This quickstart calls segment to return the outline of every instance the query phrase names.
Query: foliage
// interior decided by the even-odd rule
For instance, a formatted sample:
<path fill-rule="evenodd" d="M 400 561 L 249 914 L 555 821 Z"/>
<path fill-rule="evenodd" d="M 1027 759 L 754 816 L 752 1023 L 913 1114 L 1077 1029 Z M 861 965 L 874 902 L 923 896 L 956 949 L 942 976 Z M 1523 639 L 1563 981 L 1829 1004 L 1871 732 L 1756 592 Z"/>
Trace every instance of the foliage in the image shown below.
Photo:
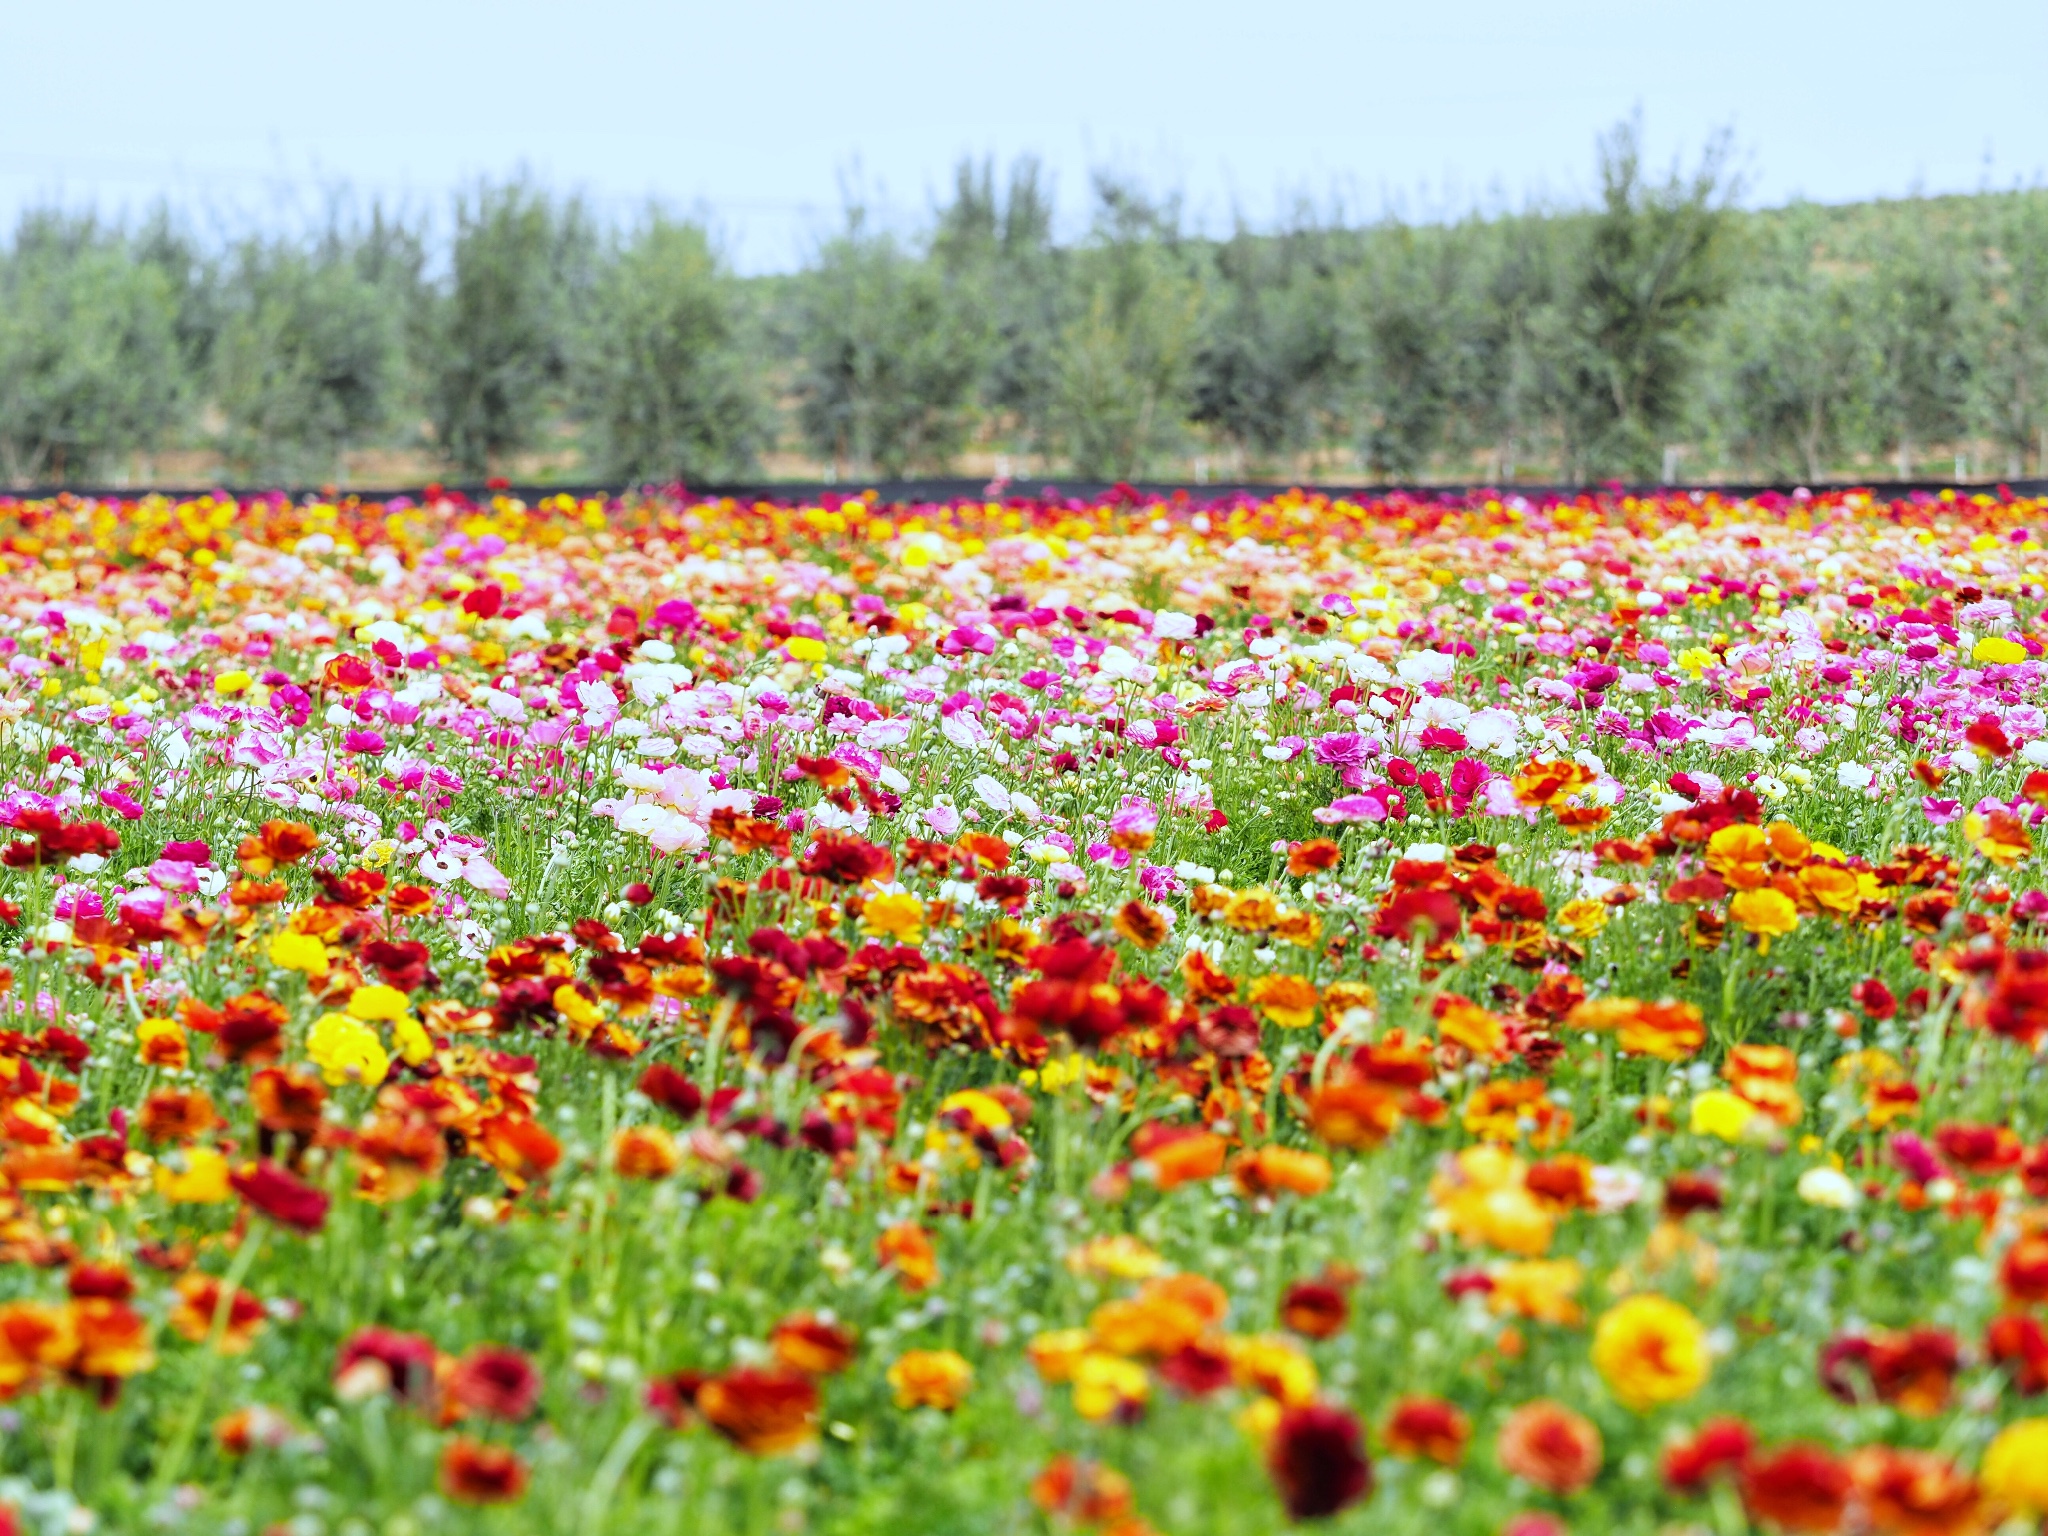
<path fill-rule="evenodd" d="M 968 288 L 938 267 L 918 259 L 890 234 L 874 230 L 860 209 L 853 209 L 842 232 L 823 244 L 798 293 L 792 323 L 799 363 L 797 423 L 808 447 L 854 474 L 899 475 L 909 468 L 944 470 L 968 439 L 973 388 L 982 368 L 986 331 Z"/>
<path fill-rule="evenodd" d="M 177 341 L 175 293 L 165 273 L 90 220 L 31 213 L 17 229 L 12 249 L 0 260 L 0 469 L 12 483 L 78 480 L 161 441 L 178 418 L 186 384 Z"/>
<path fill-rule="evenodd" d="M 595 238 L 579 202 L 558 202 L 523 180 L 500 186 L 482 185 L 457 199 L 452 247 L 452 277 L 436 330 L 429 388 L 437 439 L 450 461 L 475 474 L 495 467 L 506 455 L 535 445 L 548 409 L 565 378 L 575 325 L 588 285 Z"/>
<path fill-rule="evenodd" d="M 243 479 L 289 483 L 336 478 L 344 451 L 382 429 L 392 417 L 404 365 L 403 315 L 343 251 L 307 252 L 251 241 L 238 250 L 226 291 L 232 297 L 212 346 L 214 397 L 226 422 L 222 442 L 230 462 Z"/>
<path fill-rule="evenodd" d="M 593 426 L 593 463 L 602 475 L 622 480 L 729 479 L 750 471 L 766 436 L 765 408 L 743 344 L 743 297 L 700 227 L 654 215 L 610 254 L 599 275 L 573 367 L 582 410 Z"/>

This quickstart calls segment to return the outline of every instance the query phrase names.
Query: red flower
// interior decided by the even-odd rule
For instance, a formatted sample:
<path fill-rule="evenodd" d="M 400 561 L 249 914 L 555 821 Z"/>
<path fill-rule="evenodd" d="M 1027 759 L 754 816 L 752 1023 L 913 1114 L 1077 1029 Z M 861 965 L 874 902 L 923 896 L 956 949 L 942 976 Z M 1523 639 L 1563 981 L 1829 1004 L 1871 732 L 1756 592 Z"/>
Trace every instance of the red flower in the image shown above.
<path fill-rule="evenodd" d="M 637 1084 L 638 1091 L 651 1101 L 686 1121 L 698 1114 L 703 1104 L 702 1090 L 679 1070 L 665 1063 L 656 1062 L 644 1071 Z"/>
<path fill-rule="evenodd" d="M 2035 1395 L 2048 1389 L 2048 1333 L 2036 1319 L 2024 1313 L 2007 1313 L 1993 1319 L 1986 1329 L 1985 1353 L 1991 1364 L 2008 1369 L 2014 1388 L 2024 1395 Z"/>
<path fill-rule="evenodd" d="M 361 1329 L 344 1342 L 338 1355 L 334 1375 L 337 1390 L 345 1397 L 367 1396 L 388 1390 L 407 1402 L 422 1406 L 432 1398 L 435 1381 L 436 1348 L 426 1337 L 373 1326 Z"/>
<path fill-rule="evenodd" d="M 1204 1397 L 1229 1386 L 1234 1378 L 1230 1357 L 1221 1348 L 1197 1340 L 1184 1345 L 1158 1362 L 1157 1371 L 1162 1379 L 1184 1396 L 1192 1398 Z"/>
<path fill-rule="evenodd" d="M 1754 1433 L 1744 1421 L 1734 1418 L 1717 1418 L 1705 1422 L 1691 1440 L 1675 1445 L 1665 1453 L 1662 1470 L 1665 1484 L 1675 1492 L 1696 1493 L 1715 1475 L 1722 1472 L 1739 1473 L 1756 1446 Z"/>
<path fill-rule="evenodd" d="M 1114 981 L 1115 952 L 1084 939 L 1074 938 L 1034 948 L 1027 957 L 1041 978 L 1019 986 L 1012 996 L 1013 1021 L 1022 1021 L 1042 1033 L 1063 1033 L 1084 1048 L 1098 1047 L 1131 1028 L 1164 1022 L 1170 1001 L 1158 985 L 1142 980 Z"/>
<path fill-rule="evenodd" d="M 528 1483 L 528 1468 L 513 1451 L 460 1436 L 449 1442 L 442 1452 L 439 1481 L 443 1493 L 458 1502 L 477 1505 L 512 1503 L 522 1496 Z"/>
<path fill-rule="evenodd" d="M 281 1224 L 307 1234 L 317 1233 L 323 1226 L 332 1200 L 326 1193 L 306 1183 L 282 1167 L 267 1160 L 259 1160 L 230 1173 L 230 1183 L 249 1205 Z"/>
<path fill-rule="evenodd" d="M 1389 1415 L 1381 1435 L 1387 1450 L 1400 1457 L 1431 1460 L 1453 1467 L 1461 1460 L 1471 1432 L 1468 1417 L 1448 1401 L 1433 1397 L 1413 1396 L 1399 1400 Z"/>
<path fill-rule="evenodd" d="M 1281 1320 L 1288 1329 L 1309 1338 L 1326 1339 L 1341 1331 L 1349 1317 L 1349 1302 L 1342 1288 L 1323 1281 L 1309 1280 L 1294 1283 L 1282 1300 Z"/>
<path fill-rule="evenodd" d="M 1761 1458 L 1753 1456 L 1741 1475 L 1742 1500 L 1752 1517 L 1793 1533 L 1825 1533 L 1835 1530 L 1843 1519 L 1851 1482 L 1848 1471 L 1819 1447 L 1794 1443 Z"/>
<path fill-rule="evenodd" d="M 1990 994 L 1982 1006 L 1983 1025 L 1994 1033 L 2015 1039 L 2032 1048 L 2048 1033 L 2048 950 L 2007 950 L 1994 977 Z"/>
<path fill-rule="evenodd" d="M 479 1414 L 508 1422 L 518 1422 L 529 1416 L 537 1404 L 542 1384 L 540 1375 L 524 1353 L 507 1347 L 484 1345 L 471 1349 L 454 1368 L 448 1383 L 449 1395 L 461 1406 Z"/>
<path fill-rule="evenodd" d="M 800 861 L 799 872 L 804 875 L 849 885 L 858 885 L 869 880 L 885 880 L 894 872 L 894 859 L 889 851 L 859 838 L 822 830 Z"/>
<path fill-rule="evenodd" d="M 1327 1518 L 1366 1498 L 1372 1486 L 1371 1466 L 1364 1452 L 1359 1422 L 1349 1411 L 1336 1406 L 1312 1403 L 1287 1410 L 1274 1430 L 1267 1452 L 1267 1466 L 1290 1517 L 1297 1520 Z"/>

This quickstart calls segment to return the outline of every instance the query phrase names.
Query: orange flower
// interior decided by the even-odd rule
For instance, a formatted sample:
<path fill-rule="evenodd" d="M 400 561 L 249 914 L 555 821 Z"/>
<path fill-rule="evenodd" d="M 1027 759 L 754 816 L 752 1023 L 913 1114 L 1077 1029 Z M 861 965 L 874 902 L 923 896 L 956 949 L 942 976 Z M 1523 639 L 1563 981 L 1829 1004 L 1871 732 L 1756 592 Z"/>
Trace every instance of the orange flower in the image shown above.
<path fill-rule="evenodd" d="M 857 1337 L 849 1327 L 800 1311 L 785 1318 L 773 1330 L 771 1342 L 778 1364 L 813 1377 L 838 1374 L 851 1364 L 857 1351 Z"/>
<path fill-rule="evenodd" d="M 221 1308 L 223 1286 L 216 1277 L 196 1273 L 183 1276 L 176 1285 L 180 1300 L 167 1319 L 174 1330 L 192 1343 L 203 1343 L 210 1337 Z M 263 1303 L 250 1292 L 237 1288 L 228 1296 L 226 1312 L 217 1346 L 222 1354 L 240 1354 L 249 1350 L 267 1318 Z"/>
<path fill-rule="evenodd" d="M 492 1505 L 516 1502 L 525 1492 L 529 1475 L 525 1464 L 512 1450 L 459 1436 L 444 1446 L 439 1465 L 439 1484 L 443 1493 L 457 1502 L 474 1505 Z"/>
<path fill-rule="evenodd" d="M 1293 1332 L 1309 1338 L 1322 1339 L 1332 1337 L 1343 1329 L 1349 1317 L 1349 1301 L 1342 1286 L 1320 1280 L 1294 1282 L 1283 1298 L 1280 1313 L 1282 1324 Z"/>
<path fill-rule="evenodd" d="M 154 1367 L 156 1357 L 150 1344 L 150 1324 L 121 1299 L 101 1296 L 73 1297 L 68 1308 L 79 1350 L 66 1367 L 78 1375 L 111 1384 Z"/>
<path fill-rule="evenodd" d="M 972 1387 L 973 1368 L 962 1356 L 951 1350 L 913 1350 L 903 1353 L 890 1367 L 887 1376 L 898 1408 L 930 1407 L 949 1412 L 956 1408 Z"/>
<path fill-rule="evenodd" d="M 1514 798 L 1523 805 L 1539 807 L 1557 804 L 1569 796 L 1592 785 L 1596 776 L 1591 769 L 1577 762 L 1560 760 L 1551 761 L 1531 760 L 1512 778 Z"/>
<path fill-rule="evenodd" d="M 1852 1484 L 1847 1470 L 1819 1447 L 1794 1443 L 1767 1454 L 1754 1455 L 1740 1473 L 1743 1501 L 1751 1517 L 1792 1533 L 1823 1533 L 1835 1531 L 1842 1522 Z"/>
<path fill-rule="evenodd" d="M 2032 852 L 2031 838 L 2027 826 L 2009 811 L 1995 809 L 1987 813 L 1970 812 L 1964 819 L 1964 835 L 1978 852 L 2001 868 L 2011 868 Z"/>
<path fill-rule="evenodd" d="M 1505 1026 L 1499 1016 L 1454 993 L 1446 993 L 1439 997 L 1434 1007 L 1440 1039 L 1460 1046 L 1481 1058 L 1498 1059 L 1505 1055 Z"/>
<path fill-rule="evenodd" d="M 1710 835 L 1706 846 L 1705 861 L 1708 868 L 1737 890 L 1754 890 L 1767 884 L 1769 877 L 1765 864 L 1770 852 L 1764 831 L 1758 827 L 1743 822 L 1720 827 Z"/>
<path fill-rule="evenodd" d="M 1324 837 L 1291 844 L 1288 850 L 1288 873 L 1296 879 L 1334 868 L 1341 862 L 1341 846 L 1334 841 Z"/>
<path fill-rule="evenodd" d="M 215 1442 L 226 1456 L 240 1458 L 259 1445 L 273 1449 L 283 1446 L 291 1437 L 292 1425 L 278 1410 L 262 1405 L 252 1405 L 222 1416 L 214 1425 Z"/>
<path fill-rule="evenodd" d="M 613 1169 L 622 1178 L 657 1181 L 672 1174 L 681 1163 L 681 1154 L 672 1137 L 659 1126 L 632 1126 L 618 1132 L 613 1141 Z"/>
<path fill-rule="evenodd" d="M 1240 1153 L 1230 1167 L 1239 1190 L 1249 1197 L 1286 1191 L 1306 1196 L 1318 1195 L 1328 1186 L 1333 1172 L 1328 1160 L 1316 1153 L 1271 1144 Z"/>
<path fill-rule="evenodd" d="M 1290 974 L 1267 974 L 1254 979 L 1249 994 L 1251 1002 L 1272 1022 L 1284 1028 L 1304 1028 L 1313 1022 L 1319 997 L 1315 985 L 1304 977 Z"/>
<path fill-rule="evenodd" d="M 1527 1260 L 1506 1265 L 1493 1276 L 1493 1288 L 1487 1298 L 1489 1309 L 1498 1315 L 1517 1315 L 1527 1319 L 1570 1327 L 1583 1320 L 1583 1311 L 1574 1298 L 1585 1278 L 1581 1266 L 1571 1259 Z"/>
<path fill-rule="evenodd" d="M 506 1112 L 481 1121 L 469 1138 L 470 1150 L 496 1169 L 507 1185 L 515 1194 L 554 1168 L 561 1158 L 561 1148 L 553 1136 L 527 1114 Z"/>
<path fill-rule="evenodd" d="M 1157 1187 L 1164 1192 L 1186 1183 L 1213 1177 L 1223 1168 L 1227 1147 L 1222 1137 L 1206 1131 L 1182 1129 L 1142 1149 L 1141 1157 Z"/>
<path fill-rule="evenodd" d="M 1307 1103 L 1310 1129 L 1317 1138 L 1331 1145 L 1356 1149 L 1380 1146 L 1398 1127 L 1402 1115 L 1400 1098 L 1385 1088 L 1368 1082 L 1329 1082 L 1312 1092 Z"/>
<path fill-rule="evenodd" d="M 1930 1452 L 1871 1446 L 1852 1454 L 1848 1470 L 1872 1530 L 1887 1536 L 1973 1536 L 1990 1525 L 1983 1495 L 1974 1480 L 1941 1456 Z"/>
<path fill-rule="evenodd" d="M 929 1233 L 915 1223 L 901 1223 L 885 1230 L 878 1238 L 876 1248 L 878 1260 L 884 1268 L 893 1268 L 904 1291 L 915 1293 L 928 1288 L 938 1280 L 940 1271 L 936 1251 Z"/>
<path fill-rule="evenodd" d="M 1432 1460 L 1446 1466 L 1456 1466 L 1462 1459 L 1471 1431 L 1469 1419 L 1455 1406 L 1437 1397 L 1411 1396 L 1400 1399 L 1390 1413 L 1381 1436 L 1390 1454 L 1406 1458 Z"/>
<path fill-rule="evenodd" d="M 137 1128 L 144 1139 L 156 1143 L 191 1141 L 206 1134 L 220 1123 L 212 1102 L 203 1090 L 159 1089 L 148 1096 L 137 1114 Z"/>
<path fill-rule="evenodd" d="M 0 1399 L 13 1397 L 37 1388 L 46 1372 L 67 1366 L 77 1352 L 77 1333 L 69 1310 L 28 1300 L 0 1304 Z"/>
<path fill-rule="evenodd" d="M 1588 1419 L 1555 1400 L 1539 1399 L 1516 1408 L 1501 1428 L 1495 1451 L 1504 1470 L 1546 1491 L 1560 1496 L 1574 1494 L 1589 1486 L 1602 1466 L 1603 1448 L 1600 1432 Z"/>
<path fill-rule="evenodd" d="M 258 1072 L 250 1079 L 250 1099 L 258 1124 L 271 1133 L 295 1135 L 304 1143 L 317 1133 L 322 1123 L 322 1110 L 328 1096 L 326 1088 L 317 1075 L 296 1069 L 269 1068 Z"/>
<path fill-rule="evenodd" d="M 1132 1516 L 1134 1502 L 1129 1480 L 1113 1469 L 1092 1461 L 1081 1461 L 1062 1453 L 1046 1465 L 1029 1485 L 1032 1502 L 1046 1514 L 1063 1515 L 1081 1525 L 1121 1529 L 1120 1523 Z"/>
<path fill-rule="evenodd" d="M 1127 900 L 1119 909 L 1113 920 L 1115 930 L 1138 948 L 1149 951 L 1156 948 L 1171 931 L 1168 919 L 1160 910 L 1138 899 Z"/>
<path fill-rule="evenodd" d="M 1624 1053 L 1651 1056 L 1671 1063 L 1695 1055 L 1706 1039 L 1702 1012 L 1691 1003 L 1668 1001 L 1652 1003 L 1636 999 L 1611 997 L 1591 1000 L 1578 1004 L 1566 1019 L 1567 1027 L 1592 1031 L 1615 1031 L 1618 1046 Z"/>
<path fill-rule="evenodd" d="M 708 1423 L 741 1449 L 756 1456 L 779 1455 L 796 1449 L 816 1439 L 820 1401 L 818 1389 L 809 1377 L 796 1372 L 741 1367 L 704 1383 L 697 1392 L 696 1407 Z"/>
<path fill-rule="evenodd" d="M 1540 1079 L 1528 1078 L 1490 1082 L 1478 1088 L 1467 1102 L 1462 1122 L 1469 1133 L 1486 1140 L 1510 1144 L 1526 1136 L 1531 1146 L 1539 1150 L 1554 1146 L 1569 1136 L 1574 1122 L 1571 1112 L 1549 1099 L 1547 1085 Z"/>
<path fill-rule="evenodd" d="M 277 867 L 298 863 L 318 845 L 318 835 L 311 827 L 290 821 L 274 820 L 263 823 L 257 835 L 243 840 L 238 850 L 238 858 L 244 871 L 252 875 L 264 875 Z"/>
<path fill-rule="evenodd" d="M 1798 1064 L 1796 1055 L 1786 1046 L 1742 1045 L 1732 1047 L 1723 1066 L 1723 1075 L 1738 1096 L 1782 1125 L 1796 1125 L 1804 1115 L 1804 1103 L 1797 1091 Z"/>

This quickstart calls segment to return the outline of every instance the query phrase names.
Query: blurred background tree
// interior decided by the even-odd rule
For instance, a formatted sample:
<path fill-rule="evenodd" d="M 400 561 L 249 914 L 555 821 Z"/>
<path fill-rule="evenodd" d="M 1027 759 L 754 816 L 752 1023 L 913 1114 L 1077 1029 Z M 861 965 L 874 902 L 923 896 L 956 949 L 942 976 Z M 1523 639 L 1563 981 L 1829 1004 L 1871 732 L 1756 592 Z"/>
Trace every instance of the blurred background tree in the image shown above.
<path fill-rule="evenodd" d="M 187 400 L 185 361 L 179 345 L 177 290 L 162 266 L 140 258 L 132 246 L 91 218 L 36 212 L 23 220 L 0 266 L 0 464 L 10 481 L 63 483 L 102 473 L 118 459 L 163 440 L 176 426 Z"/>
<path fill-rule="evenodd" d="M 797 424 L 807 447 L 844 474 L 898 476 L 911 469 L 944 471 L 971 434 L 974 387 L 982 371 L 989 333 L 971 281 L 871 227 L 863 209 L 849 209 L 843 231 L 824 243 L 796 289 L 790 321 L 797 364 Z"/>
<path fill-rule="evenodd" d="M 246 241 L 237 248 L 223 284 L 224 311 L 211 345 L 212 399 L 225 422 L 219 438 L 230 466 L 243 479 L 286 483 L 345 479 L 343 455 L 393 422 L 406 382 L 408 298 L 417 289 L 422 259 L 416 244 L 382 222 L 360 235 L 333 229 L 309 251 L 276 242 Z"/>
<path fill-rule="evenodd" d="M 537 444 L 545 418 L 566 379 L 574 335 L 592 283 L 597 240 L 586 211 L 578 200 L 558 201 L 522 179 L 502 186 L 483 185 L 457 199 L 451 255 L 452 273 L 438 318 L 428 363 L 430 400 L 437 441 L 450 463 L 474 475 L 494 471 L 506 456 Z"/>
<path fill-rule="evenodd" d="M 1155 202 L 1129 182 L 1103 175 L 1096 181 L 1096 214 L 1090 237 L 1074 254 L 1074 311 L 1059 335 L 1055 356 L 1051 415 L 1054 435 L 1075 470 L 1086 477 L 1134 478 L 1179 446 L 1190 402 L 1192 364 L 1202 318 L 1201 254 L 1182 236 L 1175 202 Z"/>
<path fill-rule="evenodd" d="M 657 212 L 609 251 L 600 271 L 573 362 L 578 399 L 591 434 L 590 459 L 598 473 L 613 480 L 728 479 L 752 472 L 772 426 L 745 341 L 747 318 L 744 292 L 718 258 L 702 225 L 672 220 Z"/>
<path fill-rule="evenodd" d="M 616 224 L 524 177 L 466 189 L 443 217 L 334 199 L 297 229 L 232 227 L 222 216 L 159 206 L 126 226 L 54 209 L 25 217 L 0 252 L 0 473 L 13 483 L 161 473 L 268 483 L 455 477 L 741 480 L 749 476 L 1226 477 L 1577 483 L 1600 478 L 1838 478 L 2048 472 L 2048 189 L 1744 211 L 1725 142 L 1653 175 L 1632 121 L 1600 140 L 1596 200 L 1364 221 L 1296 199 L 1272 226 L 1200 233 L 1170 191 L 1098 174 L 1084 227 L 1062 231 L 1051 181 L 1035 159 L 962 161 L 923 222 L 881 223 L 857 200 L 796 272 L 740 277 L 698 221 L 659 209 Z"/>

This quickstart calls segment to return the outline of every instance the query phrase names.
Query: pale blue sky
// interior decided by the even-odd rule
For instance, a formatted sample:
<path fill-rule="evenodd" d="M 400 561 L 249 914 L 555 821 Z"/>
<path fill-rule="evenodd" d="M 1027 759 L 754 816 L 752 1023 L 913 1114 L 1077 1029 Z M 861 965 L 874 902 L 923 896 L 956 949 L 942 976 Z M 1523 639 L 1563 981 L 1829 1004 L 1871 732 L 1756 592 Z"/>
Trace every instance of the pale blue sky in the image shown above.
<path fill-rule="evenodd" d="M 1241 214 L 1262 223 L 1298 193 L 1370 214 L 1393 202 L 1414 215 L 1542 194 L 1584 196 L 1597 132 L 1640 105 L 1653 157 L 1692 156 L 1716 125 L 1733 127 L 1754 203 L 1971 189 L 2048 179 L 2048 4 L 2041 0 L 1831 3 L 1785 0 L 1378 3 L 1052 0 L 1014 6 L 884 0 L 862 5 L 505 0 L 354 0 L 346 5 L 234 0 L 0 0 L 0 51 L 10 88 L 0 115 L 0 219 L 51 198 L 133 211 L 161 193 L 233 227 L 303 215 L 333 182 L 442 211 L 451 186 L 521 165 L 620 214 L 654 197 L 711 215 L 740 264 L 752 271 L 790 266 L 831 221 L 849 180 L 900 221 L 916 222 L 942 193 L 959 156 L 1040 154 L 1054 174 L 1068 227 L 1084 217 L 1089 167 L 1106 164 L 1184 193 L 1191 214 L 1213 229 Z"/>

